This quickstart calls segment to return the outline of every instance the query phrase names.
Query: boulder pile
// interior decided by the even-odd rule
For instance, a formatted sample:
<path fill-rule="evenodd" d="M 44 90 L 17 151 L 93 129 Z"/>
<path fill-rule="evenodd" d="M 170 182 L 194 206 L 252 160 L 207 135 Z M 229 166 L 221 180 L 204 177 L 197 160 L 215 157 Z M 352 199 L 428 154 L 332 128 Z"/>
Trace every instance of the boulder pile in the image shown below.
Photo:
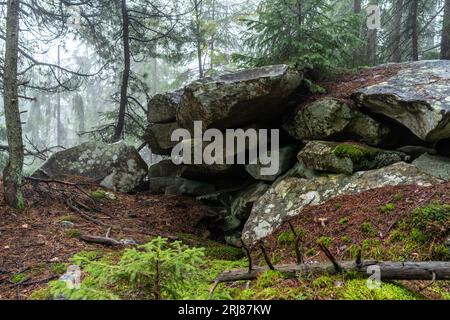
<path fill-rule="evenodd" d="M 193 195 L 217 208 L 211 227 L 231 244 L 238 244 L 241 237 L 250 247 L 269 235 L 285 221 L 301 213 L 306 206 L 321 204 L 338 195 L 352 194 L 384 186 L 407 185 L 432 185 L 450 179 L 450 61 L 435 60 L 382 66 L 376 70 L 394 69 L 398 71 L 378 75 L 366 71 L 364 78 L 353 80 L 352 91 L 346 97 L 323 94 L 305 94 L 307 88 L 303 73 L 285 65 L 263 67 L 196 81 L 179 90 L 154 96 L 149 103 L 146 141 L 154 154 L 169 156 L 179 141 L 172 141 L 171 136 L 175 129 L 184 129 L 194 134 L 194 121 L 202 121 L 203 130 L 212 129 L 225 133 L 227 129 L 279 129 L 279 167 L 274 174 L 261 174 L 264 163 L 212 164 L 199 163 L 175 165 L 171 159 L 164 160 L 150 167 L 149 174 L 150 191 L 160 193 Z M 187 139 L 183 142 L 194 146 L 198 142 Z M 336 85 L 347 87 L 345 82 Z M 246 144 L 246 151 L 252 148 Z"/>

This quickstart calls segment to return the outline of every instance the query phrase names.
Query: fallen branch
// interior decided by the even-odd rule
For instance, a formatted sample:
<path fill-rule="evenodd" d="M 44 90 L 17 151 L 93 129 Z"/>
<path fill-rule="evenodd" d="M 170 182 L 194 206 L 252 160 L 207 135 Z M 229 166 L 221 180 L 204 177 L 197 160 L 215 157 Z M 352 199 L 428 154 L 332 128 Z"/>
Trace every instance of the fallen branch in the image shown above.
<path fill-rule="evenodd" d="M 92 222 L 96 224 L 104 227 L 109 228 L 110 226 L 102 222 L 97 220 L 89 215 L 88 215 L 83 212 L 78 208 L 71 203 L 70 199 L 69 198 L 66 202 L 66 203 L 72 210 L 76 212 L 82 217 L 87 220 Z"/>
<path fill-rule="evenodd" d="M 426 262 L 392 262 L 362 261 L 359 265 L 352 261 L 344 261 L 339 263 L 342 272 L 350 272 L 362 276 L 369 277 L 373 273 L 367 269 L 375 266 L 379 267 L 379 273 L 382 280 L 450 280 L 450 262 L 438 262 L 434 261 Z M 316 275 L 327 274 L 339 274 L 336 269 L 333 263 L 316 263 L 312 264 L 304 264 L 298 265 L 292 264 L 275 266 L 275 270 L 284 274 L 288 278 L 296 278 L 304 274 L 312 274 Z M 221 273 L 213 282 L 228 282 L 254 280 L 260 274 L 270 269 L 267 267 L 256 267 L 250 272 L 246 269 L 233 270 Z"/>
<path fill-rule="evenodd" d="M 88 243 L 92 243 L 105 245 L 112 246 L 122 246 L 122 243 L 112 238 L 95 236 L 83 235 L 81 237 L 80 235 L 80 240 L 84 241 Z"/>

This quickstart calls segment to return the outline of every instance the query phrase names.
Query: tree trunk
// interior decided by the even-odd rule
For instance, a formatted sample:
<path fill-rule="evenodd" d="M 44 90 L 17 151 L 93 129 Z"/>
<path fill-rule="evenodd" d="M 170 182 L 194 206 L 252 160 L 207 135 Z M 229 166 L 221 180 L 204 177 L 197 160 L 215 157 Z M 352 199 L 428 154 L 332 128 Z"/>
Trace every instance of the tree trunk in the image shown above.
<path fill-rule="evenodd" d="M 200 11 L 199 4 L 198 0 L 194 0 L 194 5 L 196 30 L 195 29 L 197 44 L 196 42 L 197 48 L 197 56 L 199 72 L 199 77 L 201 80 L 204 76 L 203 68 L 202 55 L 202 37 L 200 27 Z"/>
<path fill-rule="evenodd" d="M 360 14 L 362 10 L 362 0 L 354 0 L 354 14 Z"/>
<path fill-rule="evenodd" d="M 22 181 L 22 173 L 24 157 L 24 150 L 22 138 L 22 127 L 19 109 L 17 75 L 18 51 L 19 25 L 19 0 L 7 0 L 6 40 L 4 76 L 4 105 L 5 113 L 6 131 L 9 148 L 9 156 L 8 161 L 3 173 L 4 193 L 4 197 L 7 204 L 18 209 L 22 209 L 26 206 L 21 189 Z"/>
<path fill-rule="evenodd" d="M 122 37 L 123 39 L 124 68 L 122 76 L 121 90 L 120 99 L 119 112 L 118 119 L 113 139 L 113 142 L 117 142 L 123 138 L 123 133 L 125 125 L 125 116 L 128 99 L 128 86 L 130 74 L 131 62 L 130 54 L 129 35 L 129 18 L 126 0 L 121 0 L 122 23 L 123 33 Z"/>
<path fill-rule="evenodd" d="M 450 262 L 389 262 L 363 261 L 358 265 L 353 261 L 339 262 L 342 272 L 353 273 L 365 277 L 372 275 L 373 270 L 377 270 L 381 280 L 450 280 Z M 332 263 L 314 263 L 316 264 L 284 265 L 275 266 L 275 270 L 285 274 L 287 278 L 297 278 L 302 274 L 313 274 L 317 275 L 324 274 L 337 274 L 338 272 Z M 228 282 L 250 280 L 256 279 L 258 275 L 268 270 L 268 267 L 256 267 L 250 272 L 246 269 L 241 269 L 224 272 L 218 275 L 214 282 Z"/>
<path fill-rule="evenodd" d="M 441 50 L 441 59 L 450 60 L 450 0 L 445 0 L 444 16 L 442 33 Z"/>
<path fill-rule="evenodd" d="M 392 58 L 392 62 L 401 62 L 401 50 L 400 45 L 401 39 L 402 13 L 404 2 L 403 0 L 396 0 L 395 4 L 395 8 L 394 27 L 392 41 L 391 45 L 393 49 Z"/>
<path fill-rule="evenodd" d="M 412 61 L 418 61 L 419 59 L 418 36 L 419 38 L 418 31 L 418 0 L 414 0 L 412 1 L 411 14 L 411 18 L 412 38 Z"/>
<path fill-rule="evenodd" d="M 371 65 L 375 65 L 377 62 L 376 56 L 377 46 L 377 39 L 378 33 L 376 29 L 370 29 L 372 30 L 368 30 L 368 37 L 367 56 L 367 60 L 370 66 Z"/>
<path fill-rule="evenodd" d="M 62 134 L 61 114 L 61 94 L 58 90 L 57 97 L 57 142 L 57 146 L 61 146 L 63 145 L 62 138 L 63 132 Z M 60 47 L 58 44 L 57 57 L 57 61 L 59 67 L 61 65 L 60 54 Z M 58 81 L 60 81 L 60 78 L 61 72 L 59 68 L 57 73 L 58 77 Z"/>

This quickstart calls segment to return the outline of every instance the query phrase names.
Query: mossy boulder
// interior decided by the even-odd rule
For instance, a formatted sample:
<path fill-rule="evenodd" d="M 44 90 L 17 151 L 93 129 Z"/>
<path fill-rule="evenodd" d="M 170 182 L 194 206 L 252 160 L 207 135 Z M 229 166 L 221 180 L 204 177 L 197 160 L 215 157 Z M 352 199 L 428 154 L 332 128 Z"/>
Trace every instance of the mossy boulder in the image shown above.
<path fill-rule="evenodd" d="M 332 98 L 323 98 L 298 108 L 294 117 L 284 124 L 284 128 L 291 136 L 301 141 L 306 140 L 345 140 L 354 139 L 372 145 L 380 145 L 388 138 L 391 131 L 389 127 L 377 121 L 353 108 L 348 101 Z"/>
<path fill-rule="evenodd" d="M 298 159 L 307 167 L 314 170 L 335 173 L 351 174 L 357 171 L 375 169 L 387 166 L 397 162 L 409 160 L 409 156 L 400 152 L 384 150 L 357 143 L 343 143 L 320 141 L 311 141 L 302 149 L 298 155 Z"/>
<path fill-rule="evenodd" d="M 111 144 L 100 142 L 87 142 L 75 147 L 58 152 L 52 155 L 33 175 L 33 177 L 47 179 L 57 179 L 72 182 L 87 182 L 98 183 L 104 187 L 115 191 L 126 192 L 131 191 L 142 184 L 147 174 L 148 169 L 147 165 L 135 148 L 127 145 L 123 142 Z"/>

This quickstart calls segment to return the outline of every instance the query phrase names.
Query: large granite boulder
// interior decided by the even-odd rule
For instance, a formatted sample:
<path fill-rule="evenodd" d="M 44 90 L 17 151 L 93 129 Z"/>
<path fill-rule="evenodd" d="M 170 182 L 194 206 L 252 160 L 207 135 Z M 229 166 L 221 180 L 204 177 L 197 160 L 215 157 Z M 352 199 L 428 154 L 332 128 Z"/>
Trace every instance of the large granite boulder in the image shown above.
<path fill-rule="evenodd" d="M 450 60 L 432 60 L 407 63 L 403 64 L 398 74 L 380 83 L 357 90 L 355 94 L 358 105 L 374 113 L 382 115 L 405 126 L 424 141 L 433 142 L 450 138 Z"/>
<path fill-rule="evenodd" d="M 147 142 L 152 153 L 159 155 L 170 155 L 172 148 L 179 142 L 175 141 L 171 141 L 172 132 L 179 128 L 178 127 L 176 122 L 171 122 L 167 123 L 159 123 L 151 124 L 147 127 L 145 135 L 145 141 Z"/>
<path fill-rule="evenodd" d="M 332 98 L 323 98 L 300 107 L 296 112 L 294 117 L 284 124 L 284 128 L 290 135 L 300 141 L 307 140 L 357 140 L 372 145 L 380 145 L 387 139 L 390 133 L 390 128 L 376 121 L 367 115 L 351 107 L 348 101 Z"/>
<path fill-rule="evenodd" d="M 438 156 L 428 154 L 424 154 L 417 159 L 412 163 L 420 170 L 426 173 L 441 179 L 449 181 L 450 179 L 450 158 Z"/>
<path fill-rule="evenodd" d="M 154 95 L 148 102 L 148 111 L 147 118 L 149 123 L 161 123 L 176 122 L 176 112 L 181 100 L 182 90 L 178 90 L 176 91 L 168 92 Z"/>
<path fill-rule="evenodd" d="M 409 160 L 409 156 L 397 151 L 389 151 L 367 146 L 362 144 L 352 143 L 342 143 L 323 141 L 311 141 L 302 149 L 298 155 L 298 159 L 308 168 L 314 170 L 335 173 L 351 174 L 357 171 L 374 169 L 388 166 L 394 163 L 402 161 Z"/>
<path fill-rule="evenodd" d="M 252 246 L 272 233 L 290 219 L 300 214 L 303 209 L 308 206 L 323 204 L 328 200 L 341 195 L 348 195 L 386 186 L 411 185 L 428 186 L 443 182 L 441 180 L 422 172 L 413 165 L 401 162 L 390 166 L 370 171 L 356 173 L 350 176 L 341 174 L 328 177 L 321 177 L 313 179 L 308 179 L 289 177 L 280 181 L 272 186 L 259 200 L 254 203 L 250 216 L 243 229 L 243 239 L 247 245 Z"/>
<path fill-rule="evenodd" d="M 56 179 L 74 182 L 84 181 L 89 182 L 97 182 L 106 188 L 122 192 L 128 192 L 141 185 L 147 175 L 148 168 L 145 162 L 134 147 L 128 146 L 123 142 L 110 144 L 99 142 L 87 142 L 75 147 L 58 152 L 52 155 L 33 175 L 33 177 L 48 179 Z"/>
<path fill-rule="evenodd" d="M 287 109 L 290 96 L 300 84 L 302 79 L 302 74 L 285 65 L 278 65 L 252 69 L 197 81 L 192 83 L 185 87 L 181 100 L 181 104 L 177 112 L 177 121 L 180 127 L 192 129 L 194 121 L 203 121 L 203 128 L 213 128 L 222 129 L 239 127 L 251 123 L 281 117 Z"/>

